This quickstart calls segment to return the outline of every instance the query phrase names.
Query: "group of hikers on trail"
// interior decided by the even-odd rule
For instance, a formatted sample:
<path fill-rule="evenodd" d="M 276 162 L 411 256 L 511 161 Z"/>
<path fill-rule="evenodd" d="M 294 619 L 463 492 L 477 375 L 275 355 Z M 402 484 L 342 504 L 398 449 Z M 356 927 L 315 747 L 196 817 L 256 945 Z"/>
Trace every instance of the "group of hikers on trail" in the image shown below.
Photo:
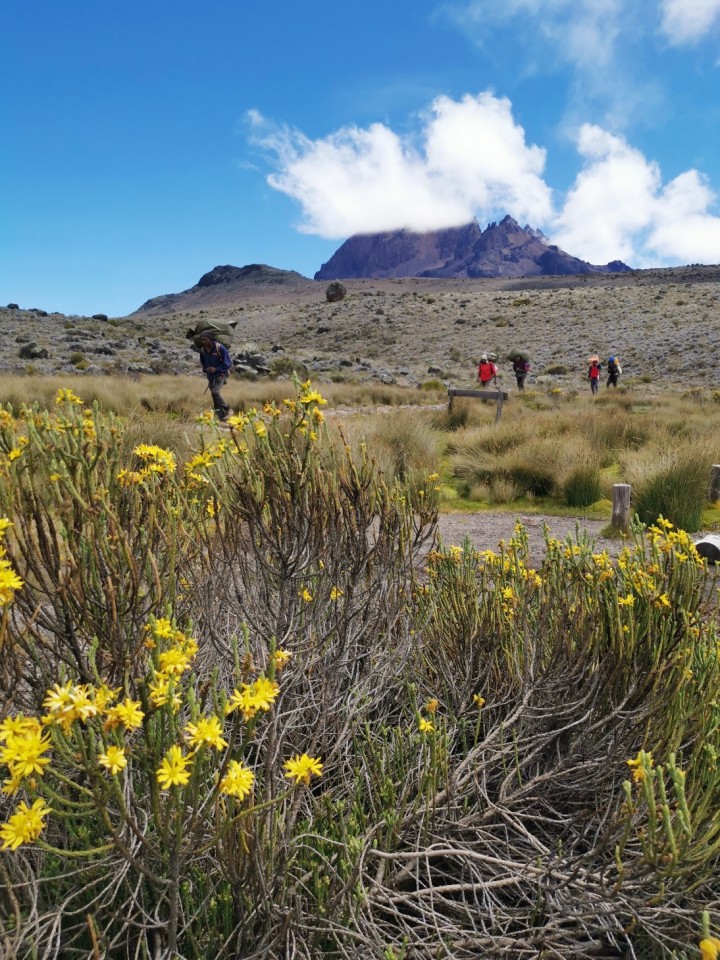
<path fill-rule="evenodd" d="M 594 395 L 598 392 L 602 366 L 599 356 L 595 355 L 588 358 L 588 378 L 590 383 L 591 391 Z M 618 356 L 612 355 L 608 358 L 607 369 L 608 374 L 606 387 L 617 387 L 618 378 L 622 371 Z"/>
<path fill-rule="evenodd" d="M 477 378 L 482 388 L 488 388 L 492 382 L 497 383 L 498 369 L 494 361 L 496 356 L 483 353 L 480 358 L 477 373 Z M 515 351 L 509 358 L 512 362 L 512 368 L 515 375 L 518 389 L 523 391 L 525 380 L 531 368 L 526 352 Z M 599 387 L 599 381 L 601 374 L 602 364 L 598 355 L 592 355 L 588 360 L 588 376 L 592 393 L 597 394 Z M 617 355 L 610 355 L 607 364 L 607 387 L 617 387 L 618 378 L 622 371 Z"/>
<path fill-rule="evenodd" d="M 207 378 L 215 415 L 219 421 L 226 421 L 231 409 L 222 396 L 222 391 L 233 368 L 233 361 L 229 352 L 235 321 L 228 324 L 211 322 L 199 324 L 185 334 L 198 352 L 203 372 Z M 482 388 L 488 388 L 492 382 L 497 383 L 498 368 L 495 362 L 496 355 L 483 352 L 480 357 L 476 376 Z M 508 355 L 519 390 L 524 390 L 525 380 L 531 368 L 528 355 L 525 351 L 515 350 Z M 592 394 L 598 393 L 602 364 L 598 355 L 588 357 L 588 376 Z M 622 371 L 618 357 L 612 354 L 607 361 L 607 387 L 617 387 L 618 378 Z"/>
<path fill-rule="evenodd" d="M 477 374 L 479 382 L 483 388 L 488 387 L 491 382 L 497 383 L 497 377 L 498 369 L 494 361 L 484 352 L 480 358 Z M 526 354 L 516 353 L 511 358 L 518 388 L 520 390 L 524 390 L 524 385 L 525 379 L 530 369 L 530 364 Z"/>

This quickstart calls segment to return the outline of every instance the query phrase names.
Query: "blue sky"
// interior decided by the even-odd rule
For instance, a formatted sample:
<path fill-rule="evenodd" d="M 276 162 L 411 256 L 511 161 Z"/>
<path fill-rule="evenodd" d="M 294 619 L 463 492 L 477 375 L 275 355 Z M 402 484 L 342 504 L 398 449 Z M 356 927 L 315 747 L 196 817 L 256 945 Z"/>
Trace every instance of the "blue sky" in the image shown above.
<path fill-rule="evenodd" d="M 187 289 L 216 264 L 265 263 L 311 276 L 349 234 L 404 227 L 420 230 L 462 223 L 475 216 L 482 227 L 506 214 L 541 230 L 571 254 L 598 263 L 619 258 L 636 267 L 720 261 L 720 0 L 383 0 L 249 3 L 242 0 L 65 0 L 4 0 L 0 14 L 0 128 L 0 301 L 71 313 L 125 315 L 151 296 Z"/>

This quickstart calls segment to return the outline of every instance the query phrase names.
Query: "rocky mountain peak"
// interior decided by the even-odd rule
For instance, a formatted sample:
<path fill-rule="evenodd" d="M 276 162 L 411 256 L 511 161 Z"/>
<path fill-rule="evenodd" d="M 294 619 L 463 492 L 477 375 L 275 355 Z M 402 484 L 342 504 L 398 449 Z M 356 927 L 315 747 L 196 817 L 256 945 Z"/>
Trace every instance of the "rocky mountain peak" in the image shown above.
<path fill-rule="evenodd" d="M 619 261 L 606 265 L 594 265 L 568 254 L 549 242 L 542 232 L 527 225 L 523 228 L 508 214 L 498 222 L 491 222 L 483 232 L 476 220 L 464 225 L 421 234 L 405 230 L 350 237 L 315 275 L 316 280 L 348 278 L 423 277 L 484 277 L 489 278 L 619 272 L 631 269 Z"/>

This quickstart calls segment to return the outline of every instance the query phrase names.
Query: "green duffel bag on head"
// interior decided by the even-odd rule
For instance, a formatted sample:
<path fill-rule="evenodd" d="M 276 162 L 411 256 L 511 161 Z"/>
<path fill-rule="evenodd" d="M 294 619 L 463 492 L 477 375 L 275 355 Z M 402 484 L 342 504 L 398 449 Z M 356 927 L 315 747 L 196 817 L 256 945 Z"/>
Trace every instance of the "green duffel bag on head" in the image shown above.
<path fill-rule="evenodd" d="M 233 337 L 237 323 L 236 319 L 228 322 L 202 319 L 198 321 L 194 327 L 187 330 L 185 335 L 187 339 L 191 340 L 193 348 L 200 351 L 200 342 L 203 337 L 210 337 L 214 340 L 224 345 L 227 349 L 231 349 Z"/>

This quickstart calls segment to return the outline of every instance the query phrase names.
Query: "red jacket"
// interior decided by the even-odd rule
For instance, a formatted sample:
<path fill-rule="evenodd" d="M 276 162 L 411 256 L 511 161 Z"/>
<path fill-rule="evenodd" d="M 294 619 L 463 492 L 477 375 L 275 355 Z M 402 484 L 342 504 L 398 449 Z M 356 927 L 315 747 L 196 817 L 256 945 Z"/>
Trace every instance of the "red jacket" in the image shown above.
<path fill-rule="evenodd" d="M 599 379 L 601 371 L 600 365 L 594 363 L 589 366 L 589 373 L 588 375 L 590 379 Z"/>
<path fill-rule="evenodd" d="M 497 373 L 497 367 L 492 361 L 480 361 L 478 368 L 478 378 L 482 384 L 489 383 Z"/>

